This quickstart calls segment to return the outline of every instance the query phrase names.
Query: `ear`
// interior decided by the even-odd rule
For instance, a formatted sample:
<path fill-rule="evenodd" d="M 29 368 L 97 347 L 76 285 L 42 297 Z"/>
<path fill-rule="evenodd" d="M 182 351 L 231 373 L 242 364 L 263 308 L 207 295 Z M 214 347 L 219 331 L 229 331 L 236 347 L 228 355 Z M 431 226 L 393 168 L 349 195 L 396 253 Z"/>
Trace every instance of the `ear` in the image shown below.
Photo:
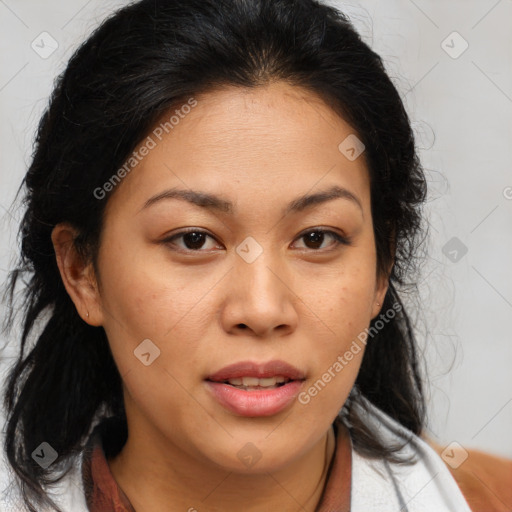
<path fill-rule="evenodd" d="M 372 308 L 372 319 L 376 317 L 380 313 L 389 285 L 389 279 L 395 262 L 396 246 L 396 231 L 394 227 L 391 229 L 390 246 L 391 254 L 392 256 L 391 261 L 385 273 L 377 276 L 376 289 L 375 288 L 374 300 Z"/>
<path fill-rule="evenodd" d="M 377 276 L 376 285 L 374 296 L 374 300 L 372 308 L 372 319 L 376 317 L 380 312 L 387 292 L 389 287 L 389 280 L 394 263 L 394 258 L 388 267 L 386 272 Z"/>
<path fill-rule="evenodd" d="M 92 263 L 85 263 L 76 248 L 74 241 L 78 234 L 77 230 L 68 223 L 60 223 L 54 227 L 51 237 L 56 256 L 57 263 L 63 283 L 81 318 L 87 323 L 94 326 L 102 326 L 103 319 L 100 304 L 100 297 L 97 282 Z"/>

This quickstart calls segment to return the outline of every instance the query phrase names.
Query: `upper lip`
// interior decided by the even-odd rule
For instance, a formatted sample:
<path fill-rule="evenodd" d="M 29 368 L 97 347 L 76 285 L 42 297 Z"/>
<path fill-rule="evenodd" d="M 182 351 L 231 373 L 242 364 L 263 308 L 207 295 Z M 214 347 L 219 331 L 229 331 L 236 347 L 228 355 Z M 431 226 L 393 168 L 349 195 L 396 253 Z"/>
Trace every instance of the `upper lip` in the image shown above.
<path fill-rule="evenodd" d="M 281 360 L 274 360 L 266 363 L 258 363 L 251 361 L 243 361 L 228 365 L 208 376 L 206 380 L 220 382 L 235 378 L 246 377 L 267 378 L 277 376 L 282 376 L 292 380 L 302 380 L 305 378 L 304 373 L 295 367 Z"/>

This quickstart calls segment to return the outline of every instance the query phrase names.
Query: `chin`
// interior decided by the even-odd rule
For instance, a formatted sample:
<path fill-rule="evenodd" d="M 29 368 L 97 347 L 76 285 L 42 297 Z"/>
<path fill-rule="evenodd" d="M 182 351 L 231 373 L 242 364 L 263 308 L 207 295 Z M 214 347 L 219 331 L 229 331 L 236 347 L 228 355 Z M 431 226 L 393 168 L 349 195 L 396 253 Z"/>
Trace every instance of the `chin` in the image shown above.
<path fill-rule="evenodd" d="M 228 444 L 222 452 L 217 451 L 213 454 L 203 453 L 212 463 L 220 467 L 225 471 L 242 474 L 263 474 L 276 472 L 284 469 L 292 463 L 300 455 L 297 443 L 289 438 L 290 444 L 285 439 L 279 446 L 277 439 L 273 442 L 267 440 L 266 442 L 251 441 L 249 436 L 242 436 L 242 440 L 234 440 Z M 216 449 L 221 449 L 225 447 L 215 443 Z"/>

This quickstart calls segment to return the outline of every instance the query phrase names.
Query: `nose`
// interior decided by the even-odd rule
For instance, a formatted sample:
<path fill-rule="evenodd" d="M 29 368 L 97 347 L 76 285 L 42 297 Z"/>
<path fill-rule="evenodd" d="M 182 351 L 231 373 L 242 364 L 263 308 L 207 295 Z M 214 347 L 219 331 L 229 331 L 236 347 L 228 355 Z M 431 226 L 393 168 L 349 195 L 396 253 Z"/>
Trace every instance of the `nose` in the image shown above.
<path fill-rule="evenodd" d="M 266 249 L 256 260 L 249 263 L 237 254 L 228 284 L 225 289 L 225 299 L 221 318 L 225 331 L 231 334 L 240 334 L 257 336 L 263 338 L 267 337 L 280 336 L 293 332 L 296 328 L 298 321 L 296 305 L 299 300 L 291 287 L 292 277 L 289 269 Z"/>

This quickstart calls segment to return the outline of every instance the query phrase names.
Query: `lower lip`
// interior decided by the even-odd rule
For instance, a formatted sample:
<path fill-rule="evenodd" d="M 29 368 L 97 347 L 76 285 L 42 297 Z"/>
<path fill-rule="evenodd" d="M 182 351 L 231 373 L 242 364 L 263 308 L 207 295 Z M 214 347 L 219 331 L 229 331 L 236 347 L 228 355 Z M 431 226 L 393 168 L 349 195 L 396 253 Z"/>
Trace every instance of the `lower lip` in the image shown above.
<path fill-rule="evenodd" d="M 234 387 L 228 384 L 218 382 L 206 381 L 209 388 L 219 403 L 232 412 L 242 416 L 252 417 L 263 416 L 270 416 L 278 413 L 285 409 L 298 394 L 303 382 L 296 380 L 289 382 L 282 386 L 276 388 L 265 390 L 254 390 L 248 391 Z"/>

